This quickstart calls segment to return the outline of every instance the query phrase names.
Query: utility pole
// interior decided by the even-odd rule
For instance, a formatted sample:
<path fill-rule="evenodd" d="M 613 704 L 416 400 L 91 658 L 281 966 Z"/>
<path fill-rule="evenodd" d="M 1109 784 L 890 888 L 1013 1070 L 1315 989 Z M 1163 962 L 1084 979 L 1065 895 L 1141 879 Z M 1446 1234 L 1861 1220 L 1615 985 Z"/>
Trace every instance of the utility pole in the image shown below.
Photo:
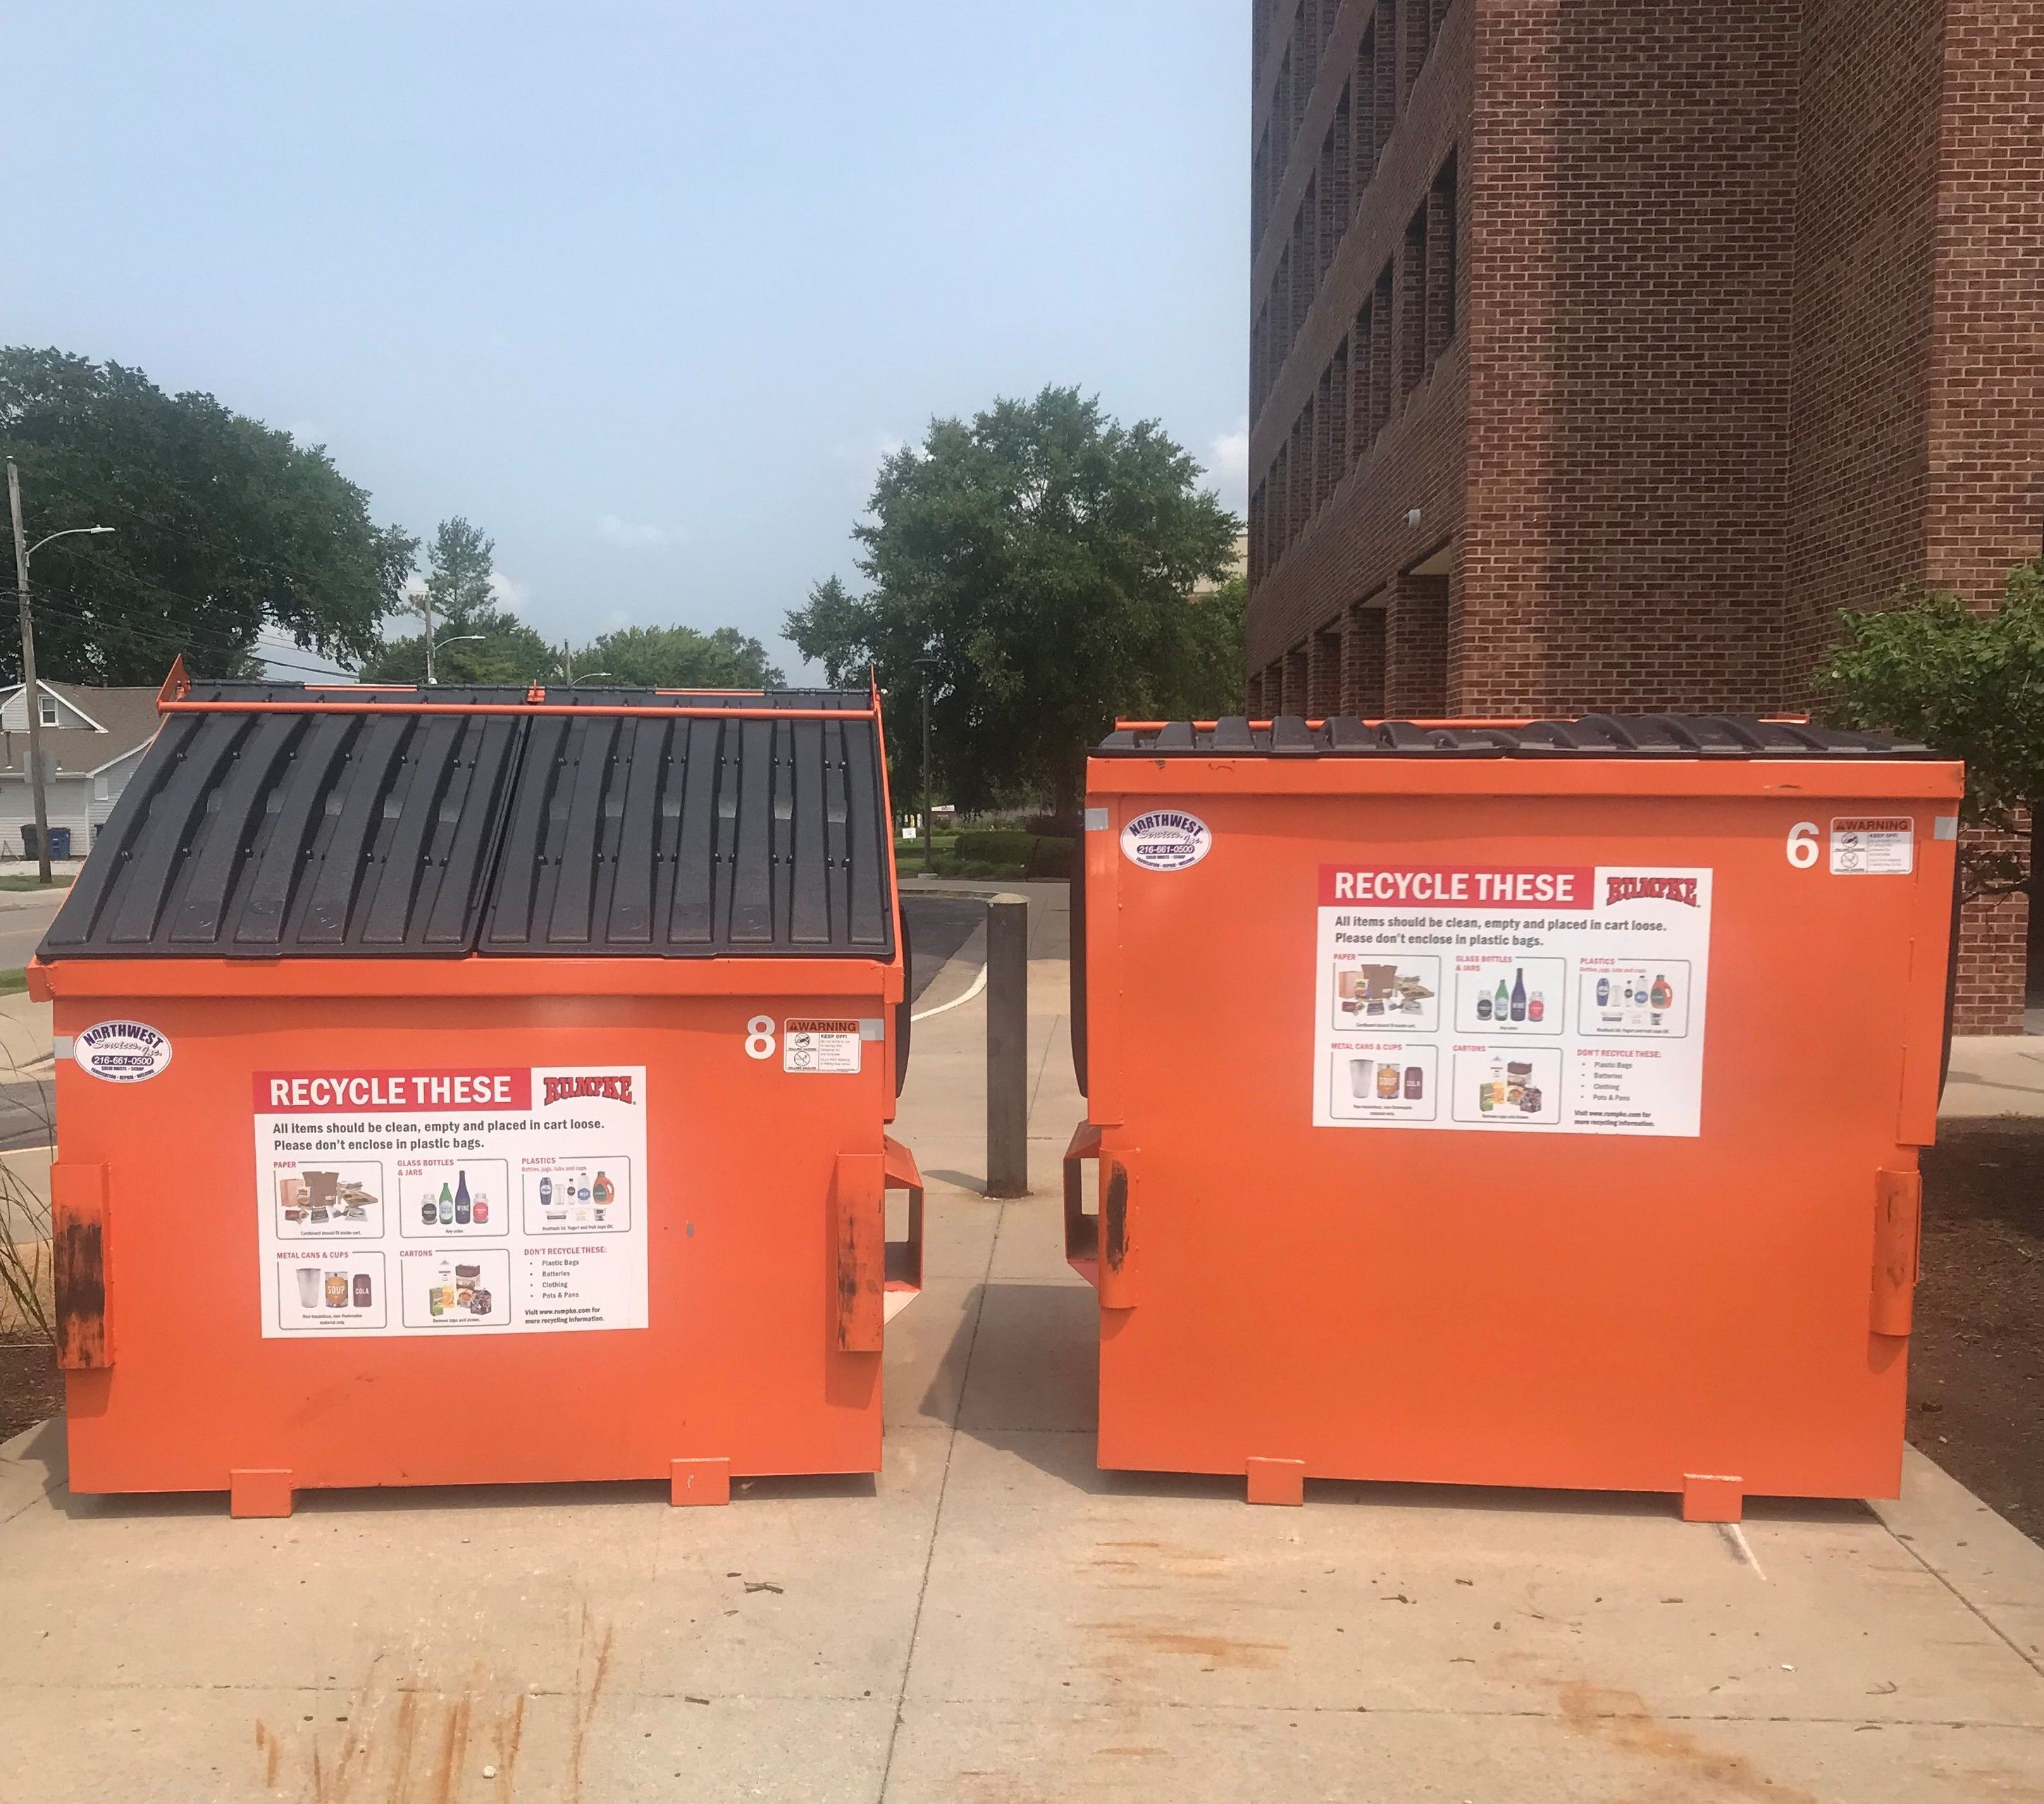
<path fill-rule="evenodd" d="M 923 792 L 923 873 L 926 878 L 932 874 L 934 820 L 932 796 L 931 689 L 934 669 L 939 661 L 934 655 L 926 654 L 915 660 L 923 671 L 921 771 Z"/>
<path fill-rule="evenodd" d="M 7 471 L 10 505 L 15 553 L 22 661 L 24 706 L 28 716 L 29 751 L 40 883 L 48 887 L 52 881 L 40 735 L 39 696 L 30 604 L 29 552 L 24 530 L 18 471 L 13 460 L 7 460 Z"/>
<path fill-rule="evenodd" d="M 421 587 L 421 603 L 424 621 L 425 682 L 427 686 L 433 686 L 436 681 L 435 663 L 434 623 L 430 587 Z"/>

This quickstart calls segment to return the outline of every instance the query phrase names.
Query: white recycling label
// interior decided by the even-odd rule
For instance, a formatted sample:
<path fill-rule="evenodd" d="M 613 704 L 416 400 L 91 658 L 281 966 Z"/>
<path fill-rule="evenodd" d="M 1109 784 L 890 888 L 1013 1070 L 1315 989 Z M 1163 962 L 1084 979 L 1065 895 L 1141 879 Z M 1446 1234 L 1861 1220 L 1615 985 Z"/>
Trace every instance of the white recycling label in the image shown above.
<path fill-rule="evenodd" d="M 1551 865 L 1533 867 L 1380 866 L 1362 863 L 1321 867 L 1316 969 L 1313 1120 L 1320 1126 L 1692 1137 L 1700 1133 L 1712 878 L 1710 870 Z"/>
<path fill-rule="evenodd" d="M 263 1337 L 385 1337 L 642 1329 L 647 1325 L 645 1069 L 636 1067 L 275 1071 L 256 1074 L 253 1098 Z"/>

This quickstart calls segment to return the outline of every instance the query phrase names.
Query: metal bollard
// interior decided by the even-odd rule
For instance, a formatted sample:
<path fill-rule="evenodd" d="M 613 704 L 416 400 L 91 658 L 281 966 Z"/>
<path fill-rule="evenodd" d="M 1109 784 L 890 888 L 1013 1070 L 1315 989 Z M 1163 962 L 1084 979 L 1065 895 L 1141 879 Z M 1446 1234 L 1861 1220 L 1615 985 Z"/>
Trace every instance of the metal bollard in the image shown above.
<path fill-rule="evenodd" d="M 1025 897 L 1000 894 L 989 899 L 987 906 L 987 1194 L 997 1198 L 1028 1194 L 1028 903 Z"/>

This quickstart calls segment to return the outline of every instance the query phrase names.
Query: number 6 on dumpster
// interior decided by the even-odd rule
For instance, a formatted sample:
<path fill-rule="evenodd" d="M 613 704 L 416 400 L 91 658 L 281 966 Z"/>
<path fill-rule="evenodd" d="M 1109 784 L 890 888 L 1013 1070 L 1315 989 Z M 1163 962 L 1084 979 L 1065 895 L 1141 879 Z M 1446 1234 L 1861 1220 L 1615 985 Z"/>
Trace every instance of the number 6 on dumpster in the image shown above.
<path fill-rule="evenodd" d="M 1814 821 L 1801 821 L 1791 827 L 1786 840 L 1786 857 L 1792 867 L 1799 870 L 1809 869 L 1815 865 L 1819 855 L 1819 825 Z"/>
<path fill-rule="evenodd" d="M 764 1060 L 774 1057 L 776 1049 L 775 1023 L 772 1017 L 758 1014 L 747 1022 L 744 1050 L 747 1056 L 756 1060 Z"/>

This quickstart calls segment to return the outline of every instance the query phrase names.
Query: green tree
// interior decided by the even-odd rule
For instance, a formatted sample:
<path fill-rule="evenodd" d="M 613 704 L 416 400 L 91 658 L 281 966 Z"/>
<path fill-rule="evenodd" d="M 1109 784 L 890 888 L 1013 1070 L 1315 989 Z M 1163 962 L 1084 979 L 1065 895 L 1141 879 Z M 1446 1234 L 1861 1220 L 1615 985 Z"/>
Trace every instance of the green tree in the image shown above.
<path fill-rule="evenodd" d="M 728 626 L 705 633 L 687 626 L 626 628 L 604 634 L 573 656 L 575 669 L 609 672 L 617 683 L 660 688 L 718 689 L 765 689 L 784 686 L 784 672 L 772 664 L 761 642 Z"/>
<path fill-rule="evenodd" d="M 361 664 L 358 674 L 363 682 L 423 683 L 425 675 L 425 607 L 430 602 L 436 681 L 455 684 L 514 684 L 548 680 L 557 675 L 560 654 L 541 635 L 498 603 L 494 583 L 494 540 L 459 515 L 440 522 L 428 554 L 428 571 L 420 594 L 407 598 L 406 609 L 420 620 L 421 632 L 386 641 Z"/>
<path fill-rule="evenodd" d="M 0 348 L 0 452 L 19 462 L 29 537 L 97 523 L 117 529 L 110 536 L 60 539 L 37 554 L 33 570 L 39 670 L 56 678 L 94 683 L 154 684 L 179 652 L 196 674 L 232 675 L 253 671 L 258 637 L 266 628 L 321 656 L 350 663 L 375 648 L 380 618 L 398 602 L 417 548 L 415 539 L 371 520 L 367 493 L 340 475 L 325 451 L 230 410 L 206 393 L 164 394 L 140 371 L 47 349 Z M 18 675 L 18 654 L 0 653 L 0 665 Z"/>
<path fill-rule="evenodd" d="M 1978 613 L 1952 594 L 1932 591 L 1892 609 L 1842 614 L 1842 642 L 1818 678 L 1842 725 L 1903 733 L 1965 762 L 1968 777 L 1961 817 L 1969 824 L 2013 833 L 2044 812 L 2044 560 L 2015 567 L 1997 609 Z M 2036 874 L 2026 875 L 2026 860 L 2004 850 L 1962 848 L 1962 867 L 1969 894 L 1983 895 L 2028 886 L 2036 896 Z"/>
<path fill-rule="evenodd" d="M 1074 388 L 1047 387 L 1032 401 L 999 400 L 971 421 L 934 420 L 924 444 L 889 457 L 876 479 L 866 522 L 854 529 L 870 590 L 857 596 L 832 579 L 788 617 L 788 637 L 840 683 L 856 680 L 873 664 L 889 697 L 889 734 L 897 748 L 919 745 L 920 658 L 932 657 L 932 736 L 951 798 L 968 807 L 1005 798 L 1048 797 L 1060 813 L 1076 806 L 1085 751 L 1118 713 L 1180 716 L 1239 693 L 1239 652 L 1222 686 L 1214 681 L 1226 606 L 1191 599 L 1195 583 L 1226 575 L 1239 522 L 1201 483 L 1200 467 L 1152 421 L 1124 428 Z"/>

